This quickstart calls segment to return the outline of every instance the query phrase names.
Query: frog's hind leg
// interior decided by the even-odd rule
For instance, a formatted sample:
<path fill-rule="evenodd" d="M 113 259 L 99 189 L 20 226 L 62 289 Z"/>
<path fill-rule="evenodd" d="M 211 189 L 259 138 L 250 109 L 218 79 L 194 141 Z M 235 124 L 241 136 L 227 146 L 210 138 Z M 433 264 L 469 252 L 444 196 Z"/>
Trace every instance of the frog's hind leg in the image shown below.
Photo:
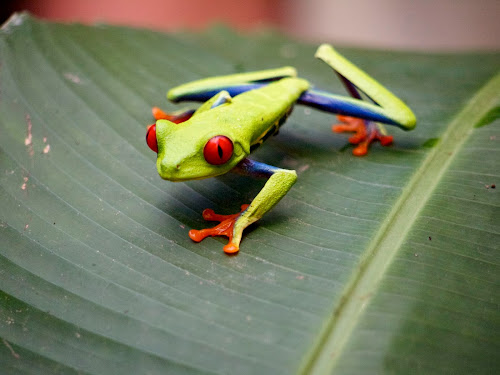
<path fill-rule="evenodd" d="M 203 106 L 196 110 L 183 110 L 171 113 L 167 113 L 157 107 L 152 108 L 153 115 L 156 120 L 165 119 L 175 123 L 180 123 L 186 121 L 196 112 L 203 111 L 219 104 L 217 100 L 221 98 L 233 97 L 244 92 L 259 88 L 266 85 L 270 82 L 287 77 L 294 77 L 297 75 L 296 70 L 292 67 L 283 67 L 276 69 L 271 69 L 258 71 L 206 78 L 186 83 L 171 89 L 167 94 L 167 98 L 174 103 L 185 101 L 206 102 L 213 99 L 209 106 Z M 224 97 L 218 97 L 222 92 Z"/>
<path fill-rule="evenodd" d="M 403 102 L 375 80 L 335 51 L 331 46 L 324 44 L 317 49 L 316 56 L 332 67 L 339 76 L 351 97 L 345 97 L 314 89 L 307 90 L 299 99 L 299 103 L 340 115 L 339 119 L 342 123 L 333 127 L 334 132 L 355 132 L 355 135 L 350 138 L 350 142 L 359 145 L 352 151 L 356 156 L 366 155 L 369 146 L 373 141 L 379 140 L 383 146 L 392 144 L 392 137 L 387 135 L 381 123 L 394 125 L 408 131 L 415 127 L 416 120 L 414 114 Z M 361 93 L 365 94 L 369 101 L 364 101 Z"/>
<path fill-rule="evenodd" d="M 186 83 L 171 89 L 167 94 L 167 98 L 172 102 L 189 101 L 204 102 L 215 96 L 218 92 L 227 91 L 232 98 L 241 93 L 261 87 L 273 81 L 288 77 L 294 77 L 297 75 L 296 70 L 292 67 L 283 67 L 276 69 L 271 69 L 252 72 L 242 73 L 206 78 Z"/>

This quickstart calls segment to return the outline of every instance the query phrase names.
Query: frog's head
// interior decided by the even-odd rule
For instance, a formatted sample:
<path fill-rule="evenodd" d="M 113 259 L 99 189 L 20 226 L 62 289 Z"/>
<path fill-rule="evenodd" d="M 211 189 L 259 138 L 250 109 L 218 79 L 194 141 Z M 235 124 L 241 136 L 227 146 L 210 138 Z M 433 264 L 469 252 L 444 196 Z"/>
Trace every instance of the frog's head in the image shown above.
<path fill-rule="evenodd" d="M 234 142 L 232 134 L 226 134 L 209 129 L 189 126 L 185 123 L 176 124 L 167 120 L 159 120 L 154 124 L 149 126 L 146 137 L 147 144 L 153 151 L 157 152 L 157 167 L 159 175 L 164 179 L 172 181 L 180 181 L 207 178 L 223 174 L 235 167 L 246 155 L 242 147 L 238 142 Z"/>

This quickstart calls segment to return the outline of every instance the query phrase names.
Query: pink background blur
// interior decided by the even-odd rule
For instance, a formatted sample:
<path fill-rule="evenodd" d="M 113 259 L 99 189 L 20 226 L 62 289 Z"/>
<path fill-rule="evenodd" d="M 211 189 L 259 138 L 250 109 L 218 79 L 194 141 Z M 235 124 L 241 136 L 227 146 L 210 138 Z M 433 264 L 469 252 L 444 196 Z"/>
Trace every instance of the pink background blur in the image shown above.
<path fill-rule="evenodd" d="M 67 0 L 3 0 L 4 5 L 0 6 L 4 20 L 12 11 L 28 10 L 36 16 L 52 20 L 91 23 L 102 22 L 168 31 L 183 28 L 199 30 L 221 21 L 238 29 L 248 30 L 263 25 L 276 27 L 295 37 L 317 41 L 328 41 L 338 44 L 381 48 L 437 50 L 458 50 L 479 49 L 500 50 L 500 0 L 494 0 L 276 0 L 249 0 L 245 1 L 225 0 Z"/>

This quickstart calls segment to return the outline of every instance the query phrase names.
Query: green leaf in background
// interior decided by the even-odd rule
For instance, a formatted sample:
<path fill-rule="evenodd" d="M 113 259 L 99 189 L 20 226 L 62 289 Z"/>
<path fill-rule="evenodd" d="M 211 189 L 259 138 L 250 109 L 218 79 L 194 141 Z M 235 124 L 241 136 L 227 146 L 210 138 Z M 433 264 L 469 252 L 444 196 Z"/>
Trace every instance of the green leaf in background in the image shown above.
<path fill-rule="evenodd" d="M 343 92 L 330 69 L 313 59 L 314 47 L 265 31 L 244 37 L 220 27 L 203 34 L 182 33 L 171 35 L 107 26 L 92 27 L 46 23 L 25 15 L 15 15 L 1 28 L 0 39 L 0 367 L 5 374 L 284 374 L 296 373 L 335 374 L 411 373 L 424 374 L 492 374 L 500 370 L 499 257 L 500 235 L 500 98 L 499 53 L 433 55 L 342 49 L 343 53 L 405 100 L 416 112 L 419 122 L 415 131 L 406 133 L 390 128 L 397 142 L 390 148 L 373 147 L 368 157 L 354 158 L 344 136 L 331 134 L 332 116 L 298 106 L 284 128 L 254 155 L 257 160 L 299 171 L 299 181 L 281 203 L 259 223 L 246 232 L 239 255 L 230 257 L 222 253 L 223 239 L 211 238 L 195 245 L 187 236 L 188 229 L 205 227 L 200 211 L 207 207 L 230 214 L 254 196 L 263 183 L 235 175 L 177 184 L 162 181 L 156 173 L 155 157 L 144 141 L 146 125 L 152 122 L 150 106 L 178 107 L 165 103 L 164 93 L 170 87 L 196 78 L 287 65 L 296 66 L 302 76 L 331 91 Z"/>

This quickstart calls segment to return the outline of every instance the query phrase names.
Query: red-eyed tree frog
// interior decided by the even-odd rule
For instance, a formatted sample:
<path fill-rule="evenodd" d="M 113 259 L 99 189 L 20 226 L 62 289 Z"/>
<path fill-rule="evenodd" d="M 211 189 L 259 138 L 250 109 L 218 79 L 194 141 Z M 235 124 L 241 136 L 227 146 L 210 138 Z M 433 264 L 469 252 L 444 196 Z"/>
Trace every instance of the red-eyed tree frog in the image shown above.
<path fill-rule="evenodd" d="M 350 142 L 358 145 L 352 152 L 358 156 L 365 155 L 371 142 L 378 139 L 384 146 L 392 143 L 392 137 L 386 135 L 381 123 L 395 125 L 408 131 L 415 127 L 416 119 L 413 113 L 404 103 L 376 81 L 343 57 L 329 45 L 323 44 L 318 49 L 315 56 L 328 64 L 338 75 L 351 97 L 336 95 L 314 89 L 308 81 L 297 77 L 296 69 L 290 67 L 202 79 L 175 87 L 167 93 L 167 98 L 174 102 L 190 100 L 204 102 L 197 110 L 173 114 L 166 113 L 158 108 L 153 108 L 153 114 L 157 121 L 148 127 L 146 141 L 150 148 L 157 153 L 157 169 L 161 178 L 172 181 L 182 181 L 212 177 L 231 171 L 251 176 L 268 178 L 266 184 L 251 203 L 241 207 L 241 212 L 231 215 L 217 215 L 210 208 L 203 211 L 204 220 L 221 222 L 213 228 L 189 231 L 191 239 L 198 242 L 209 236 L 223 235 L 229 237 L 229 242 L 223 249 L 228 254 L 238 252 L 243 230 L 258 220 L 276 205 L 290 189 L 297 179 L 296 171 L 271 166 L 248 159 L 248 155 L 259 146 L 270 136 L 276 134 L 296 103 L 306 105 L 338 115 L 342 124 L 332 127 L 335 132 L 351 131 L 357 133 L 350 138 Z M 362 100 L 361 92 L 365 94 L 368 100 Z"/>

